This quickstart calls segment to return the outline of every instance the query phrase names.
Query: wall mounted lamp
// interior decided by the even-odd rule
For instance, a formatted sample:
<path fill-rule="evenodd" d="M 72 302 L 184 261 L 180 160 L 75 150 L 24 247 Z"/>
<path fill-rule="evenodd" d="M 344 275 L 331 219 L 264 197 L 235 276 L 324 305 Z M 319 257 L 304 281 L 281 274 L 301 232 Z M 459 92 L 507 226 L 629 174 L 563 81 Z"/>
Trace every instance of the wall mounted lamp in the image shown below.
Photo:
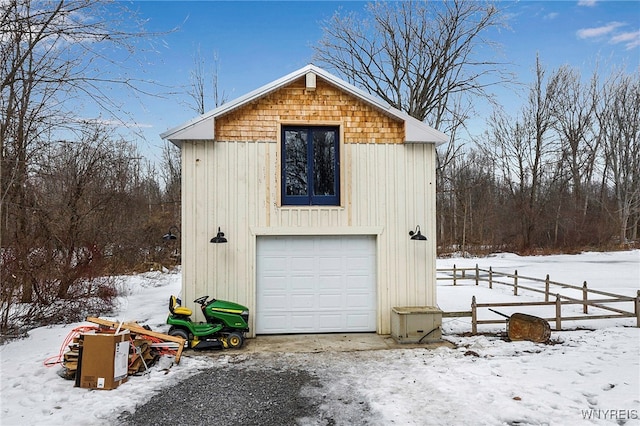
<path fill-rule="evenodd" d="M 217 235 L 210 240 L 210 243 L 227 243 L 227 239 L 223 236 L 225 235 L 221 230 L 219 226 Z"/>
<path fill-rule="evenodd" d="M 409 234 L 411 238 L 411 240 L 426 241 L 427 239 L 427 237 L 421 234 L 420 227 L 418 224 L 415 231 L 411 230 L 410 229 Z"/>
<path fill-rule="evenodd" d="M 176 240 L 177 238 L 177 236 L 173 233 L 171 232 L 174 230 L 180 233 L 180 230 L 175 226 L 171 226 L 166 234 L 163 235 L 162 238 L 165 241 Z"/>

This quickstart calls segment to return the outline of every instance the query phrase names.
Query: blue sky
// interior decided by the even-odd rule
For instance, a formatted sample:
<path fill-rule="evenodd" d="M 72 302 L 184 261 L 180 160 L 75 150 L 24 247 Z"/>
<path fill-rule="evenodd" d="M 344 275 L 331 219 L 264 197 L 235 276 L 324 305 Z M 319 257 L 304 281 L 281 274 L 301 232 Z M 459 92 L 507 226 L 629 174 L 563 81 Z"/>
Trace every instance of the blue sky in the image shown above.
<path fill-rule="evenodd" d="M 312 46 L 322 37 L 321 22 L 340 8 L 344 11 L 361 11 L 367 3 L 359 1 L 258 1 L 133 1 L 127 5 L 148 20 L 146 28 L 151 31 L 165 31 L 175 29 L 154 42 L 155 52 L 146 55 L 147 64 L 143 78 L 155 81 L 164 87 L 157 92 L 173 92 L 160 98 L 143 98 L 128 105 L 132 118 L 139 124 L 147 140 L 139 142 L 140 152 L 157 162 L 163 142 L 158 135 L 165 130 L 179 125 L 197 115 L 186 105 L 189 101 L 184 88 L 189 82 L 189 73 L 194 67 L 194 56 L 197 50 L 211 65 L 214 53 L 218 55 L 219 74 L 219 88 L 230 100 L 249 92 L 311 62 L 313 54 Z M 506 1 L 500 3 L 506 14 L 510 28 L 493 33 L 492 38 L 503 46 L 503 61 L 512 63 L 519 82 L 529 84 L 537 52 L 548 71 L 567 63 L 582 70 L 584 78 L 589 76 L 596 62 L 600 62 L 600 70 L 605 73 L 614 65 L 626 65 L 628 71 L 640 69 L 640 1 Z M 518 105 L 513 89 L 499 90 L 500 102 L 506 105 Z M 208 107 L 212 109 L 214 105 L 212 99 Z"/>

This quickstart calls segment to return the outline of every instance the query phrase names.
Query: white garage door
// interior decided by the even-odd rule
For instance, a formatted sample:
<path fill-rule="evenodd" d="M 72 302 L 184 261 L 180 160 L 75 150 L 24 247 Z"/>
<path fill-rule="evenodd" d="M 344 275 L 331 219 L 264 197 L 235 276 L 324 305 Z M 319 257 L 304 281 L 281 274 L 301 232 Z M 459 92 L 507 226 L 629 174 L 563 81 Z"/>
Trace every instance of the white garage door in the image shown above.
<path fill-rule="evenodd" d="M 278 237 L 264 236 L 257 239 L 257 307 L 255 328 L 257 334 L 348 332 L 376 331 L 375 236 L 282 236 Z"/>

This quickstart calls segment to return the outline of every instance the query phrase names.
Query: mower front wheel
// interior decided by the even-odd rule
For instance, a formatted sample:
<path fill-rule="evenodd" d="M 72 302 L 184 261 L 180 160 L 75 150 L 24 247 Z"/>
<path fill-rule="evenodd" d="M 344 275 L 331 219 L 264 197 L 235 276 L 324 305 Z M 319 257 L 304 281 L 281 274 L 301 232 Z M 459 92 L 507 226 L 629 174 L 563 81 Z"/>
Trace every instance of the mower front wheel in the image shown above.
<path fill-rule="evenodd" d="M 184 329 L 183 328 L 171 327 L 168 333 L 169 335 L 182 338 L 185 339 L 185 348 L 189 348 L 189 333 Z"/>
<path fill-rule="evenodd" d="M 238 332 L 231 332 L 227 337 L 227 343 L 228 347 L 234 349 L 238 349 L 242 347 L 244 340 L 244 338 L 242 334 Z"/>

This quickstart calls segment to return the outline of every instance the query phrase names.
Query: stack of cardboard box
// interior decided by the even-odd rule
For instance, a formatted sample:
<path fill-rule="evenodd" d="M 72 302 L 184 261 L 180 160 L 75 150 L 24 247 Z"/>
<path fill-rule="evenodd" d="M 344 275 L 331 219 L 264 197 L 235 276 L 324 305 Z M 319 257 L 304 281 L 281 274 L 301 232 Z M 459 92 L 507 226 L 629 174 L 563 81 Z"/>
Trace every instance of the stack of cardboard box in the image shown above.
<path fill-rule="evenodd" d="M 75 381 L 75 385 L 82 388 L 99 389 L 114 389 L 126 381 L 129 375 L 137 375 L 143 373 L 157 361 L 160 355 L 154 346 L 160 346 L 175 349 L 175 362 L 179 363 L 180 357 L 186 341 L 182 338 L 155 332 L 134 322 L 120 323 L 90 317 L 86 320 L 100 325 L 100 330 L 82 333 L 74 338 L 63 358 L 63 368 L 60 373 L 63 378 Z"/>

